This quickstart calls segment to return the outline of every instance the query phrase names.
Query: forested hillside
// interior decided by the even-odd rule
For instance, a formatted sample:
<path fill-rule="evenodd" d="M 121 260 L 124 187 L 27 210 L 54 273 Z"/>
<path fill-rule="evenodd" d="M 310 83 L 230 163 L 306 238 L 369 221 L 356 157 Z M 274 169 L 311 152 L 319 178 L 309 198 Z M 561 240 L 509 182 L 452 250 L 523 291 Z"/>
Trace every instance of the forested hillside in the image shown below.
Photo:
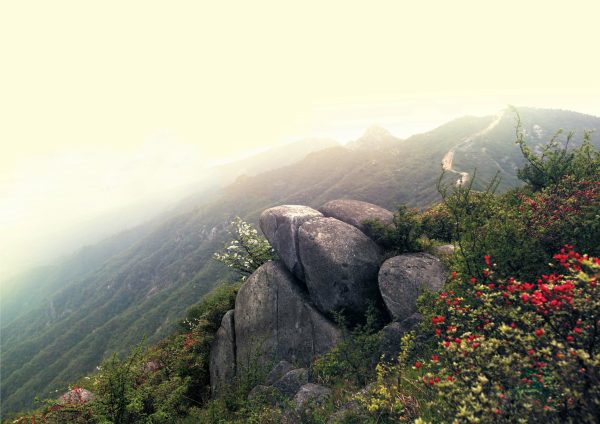
<path fill-rule="evenodd" d="M 435 185 L 440 175 L 442 159 L 452 150 L 451 172 L 446 174 L 449 183 L 454 184 L 461 172 L 472 174 L 475 167 L 483 182 L 499 171 L 502 177 L 501 190 L 517 185 L 516 170 L 524 161 L 515 142 L 515 116 L 508 112 L 498 117 L 467 117 L 455 120 L 427 133 L 416 135 L 405 140 L 392 139 L 387 142 L 363 140 L 346 146 L 335 146 L 311 153 L 290 165 L 252 176 L 240 176 L 231 184 L 215 192 L 208 198 L 199 198 L 193 209 L 148 224 L 117 236 L 85 251 L 50 271 L 42 270 L 14 284 L 26 284 L 30 305 L 19 308 L 20 302 L 12 302 L 10 293 L 3 297 L 2 360 L 2 411 L 13 411 L 31 406 L 35 395 L 48 396 L 95 367 L 111 352 L 124 352 L 146 336 L 148 342 L 156 342 L 168 334 L 187 308 L 194 304 L 220 280 L 228 278 L 227 270 L 210 258 L 226 241 L 228 224 L 237 215 L 255 223 L 261 210 L 280 204 L 303 204 L 317 207 L 332 199 L 347 198 L 368 201 L 393 210 L 399 203 L 422 208 L 440 199 Z M 521 118 L 528 141 L 533 147 L 561 128 L 578 130 L 600 128 L 600 118 L 570 112 L 528 109 L 522 109 Z M 600 138 L 596 133 L 591 140 L 598 147 Z"/>

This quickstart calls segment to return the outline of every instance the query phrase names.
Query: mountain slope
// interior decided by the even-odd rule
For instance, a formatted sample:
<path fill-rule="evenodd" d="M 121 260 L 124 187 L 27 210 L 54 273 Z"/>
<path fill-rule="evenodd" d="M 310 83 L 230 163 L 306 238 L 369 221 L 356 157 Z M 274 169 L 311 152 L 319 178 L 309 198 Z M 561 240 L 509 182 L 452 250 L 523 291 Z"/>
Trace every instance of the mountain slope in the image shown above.
<path fill-rule="evenodd" d="M 504 174 L 503 188 L 516 184 L 515 169 L 521 163 L 519 149 L 514 143 L 514 122 L 509 114 L 504 114 L 495 126 L 496 117 L 468 117 L 457 119 L 431 131 L 402 140 L 385 141 L 362 139 L 358 145 L 332 147 L 312 153 L 290 165 L 252 176 L 240 176 L 231 184 L 199 202 L 195 208 L 136 229 L 136 235 L 130 240 L 113 241 L 112 250 L 100 249 L 86 267 L 67 263 L 60 271 L 65 276 L 42 288 L 44 302 L 2 328 L 2 409 L 7 412 L 31 405 L 34 395 L 47 395 L 92 369 L 110 352 L 123 351 L 146 335 L 150 343 L 167 335 L 176 320 L 221 278 L 227 278 L 226 271 L 210 258 L 226 239 L 227 224 L 236 215 L 255 222 L 262 209 L 285 203 L 319 206 L 327 201 L 344 197 L 367 201 L 392 209 L 401 202 L 421 208 L 438 200 L 435 184 L 439 177 L 442 161 L 449 151 L 454 151 L 452 167 L 458 172 L 471 172 L 475 167 L 484 178 L 493 175 L 499 167 Z M 600 118 L 568 112 L 527 109 L 521 111 L 524 128 L 531 135 L 538 124 L 549 135 L 560 126 L 571 129 L 600 128 Z M 458 175 L 447 175 L 449 182 L 457 181 Z M 595 134 L 594 143 L 599 144 Z"/>

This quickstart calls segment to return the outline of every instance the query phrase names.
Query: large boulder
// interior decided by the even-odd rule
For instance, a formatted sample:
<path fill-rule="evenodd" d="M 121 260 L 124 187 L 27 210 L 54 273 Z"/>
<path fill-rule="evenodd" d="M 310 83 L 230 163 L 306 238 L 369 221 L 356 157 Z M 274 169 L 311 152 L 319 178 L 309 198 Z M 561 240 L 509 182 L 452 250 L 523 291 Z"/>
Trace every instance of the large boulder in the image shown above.
<path fill-rule="evenodd" d="M 341 331 L 320 313 L 311 303 L 307 295 L 300 287 L 299 283 L 280 261 L 271 261 L 263 265 L 252 274 L 238 292 L 235 303 L 235 324 L 237 371 L 242 372 L 253 366 L 265 366 L 283 360 L 306 366 L 310 364 L 313 357 L 325 353 L 341 339 Z"/>
<path fill-rule="evenodd" d="M 323 216 L 320 212 L 307 206 L 293 205 L 284 205 L 267 209 L 260 215 L 260 227 L 265 236 L 289 270 L 298 278 L 303 280 L 304 276 L 302 265 L 298 257 L 298 239 L 297 235 L 298 229 L 302 224 L 312 219 L 318 218 Z"/>
<path fill-rule="evenodd" d="M 304 268 L 306 285 L 311 297 L 315 304 L 322 312 L 329 313 L 342 309 L 350 313 L 363 314 L 370 302 L 378 301 L 377 276 L 381 258 L 380 248 L 369 238 L 355 227 L 333 218 L 322 218 L 307 222 L 299 228 L 299 246 L 300 258 Z"/>
<path fill-rule="evenodd" d="M 377 220 L 386 225 L 393 225 L 393 213 L 388 210 L 373 204 L 361 201 L 353 200 L 340 199 L 328 202 L 319 209 L 327 217 L 332 217 L 351 225 L 357 228 L 367 235 L 372 236 L 367 227 L 363 221 L 372 220 Z"/>
<path fill-rule="evenodd" d="M 438 246 L 433 249 L 433 252 L 436 256 L 444 258 L 452 256 L 455 252 L 455 246 L 451 244 L 448 244 L 444 245 Z"/>
<path fill-rule="evenodd" d="M 209 369 L 212 395 L 215 397 L 227 386 L 233 383 L 236 370 L 236 356 L 235 337 L 234 310 L 230 310 L 224 316 L 211 346 L 209 360 Z"/>
<path fill-rule="evenodd" d="M 389 312 L 396 321 L 401 321 L 409 317 L 417 311 L 416 300 L 425 287 L 436 292 L 441 289 L 447 277 L 447 269 L 437 257 L 427 253 L 410 253 L 390 258 L 384 262 L 379 272 L 379 288 L 385 304 Z"/>

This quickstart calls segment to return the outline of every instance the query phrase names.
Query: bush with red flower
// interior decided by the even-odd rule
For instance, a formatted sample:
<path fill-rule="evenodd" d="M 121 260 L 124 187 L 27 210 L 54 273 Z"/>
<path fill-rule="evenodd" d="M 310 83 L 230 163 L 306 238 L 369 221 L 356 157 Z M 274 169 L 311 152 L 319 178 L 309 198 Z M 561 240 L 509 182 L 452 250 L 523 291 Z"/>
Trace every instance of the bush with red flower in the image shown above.
<path fill-rule="evenodd" d="M 596 422 L 600 414 L 600 291 L 598 280 L 600 276 L 600 259 L 577 253 L 568 245 L 554 256 L 559 264 L 554 272 L 531 282 L 496 278 L 495 267 L 489 256 L 485 257 L 486 266 L 482 278 L 465 279 L 461 287 L 469 286 L 458 294 L 449 291 L 438 293 L 435 304 L 435 314 L 429 318 L 439 346 L 429 358 L 419 358 L 414 367 L 421 371 L 420 383 L 438 395 L 434 407 L 451 422 L 470 422 Z"/>

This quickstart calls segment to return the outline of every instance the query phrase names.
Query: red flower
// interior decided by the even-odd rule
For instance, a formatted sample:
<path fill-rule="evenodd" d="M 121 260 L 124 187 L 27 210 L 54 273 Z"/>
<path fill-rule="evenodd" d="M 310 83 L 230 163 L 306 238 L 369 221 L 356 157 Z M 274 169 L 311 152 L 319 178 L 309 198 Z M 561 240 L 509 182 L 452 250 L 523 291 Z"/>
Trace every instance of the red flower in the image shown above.
<path fill-rule="evenodd" d="M 452 279 L 456 279 L 457 277 L 457 272 L 455 271 L 453 271 L 451 275 L 452 277 Z"/>
<path fill-rule="evenodd" d="M 435 354 L 433 355 L 432 356 L 432 361 L 437 363 L 439 360 L 439 356 Z"/>
<path fill-rule="evenodd" d="M 529 300 L 529 295 L 527 293 L 523 293 L 521 296 L 522 301 L 525 303 L 527 303 Z"/>
<path fill-rule="evenodd" d="M 416 361 L 414 365 L 416 369 L 419 369 L 421 367 L 422 363 L 418 361 Z"/>
<path fill-rule="evenodd" d="M 544 329 L 542 328 L 535 330 L 535 335 L 539 337 L 541 337 L 544 333 Z"/>
<path fill-rule="evenodd" d="M 580 334 L 582 330 L 580 329 L 582 328 L 576 327 L 572 330 L 576 333 L 579 334 Z"/>
<path fill-rule="evenodd" d="M 435 316 L 433 317 L 432 318 L 432 324 L 436 324 L 435 325 L 443 323 L 445 321 L 445 317 L 441 316 Z"/>

